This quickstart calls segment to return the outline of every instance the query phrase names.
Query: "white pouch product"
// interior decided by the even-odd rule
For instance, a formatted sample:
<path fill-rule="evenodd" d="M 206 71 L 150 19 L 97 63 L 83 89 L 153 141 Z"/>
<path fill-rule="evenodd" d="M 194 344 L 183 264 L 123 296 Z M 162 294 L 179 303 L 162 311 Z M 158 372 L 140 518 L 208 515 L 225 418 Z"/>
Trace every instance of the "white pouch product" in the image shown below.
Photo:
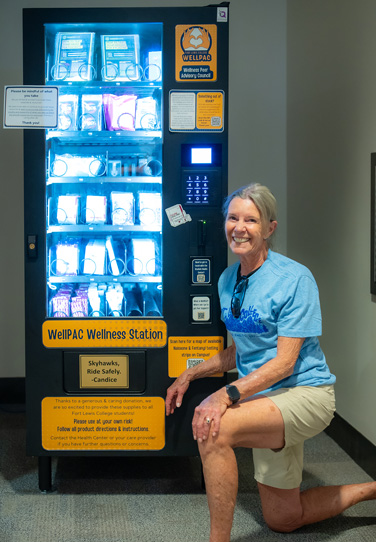
<path fill-rule="evenodd" d="M 162 199 L 160 193 L 152 192 L 141 192 L 138 194 L 139 208 L 139 212 L 140 224 L 148 226 L 162 226 Z"/>
<path fill-rule="evenodd" d="M 81 114 L 81 121 L 80 125 L 82 130 L 102 131 L 102 95 L 82 95 L 81 104 L 82 113 Z"/>
<path fill-rule="evenodd" d="M 105 224 L 107 219 L 107 198 L 104 196 L 88 195 L 86 199 L 86 207 L 85 220 L 87 224 Z"/>
<path fill-rule="evenodd" d="M 58 224 L 67 225 L 73 225 L 77 224 L 78 211 L 79 203 L 79 196 L 75 195 L 64 195 L 58 197 L 57 212 L 57 220 Z"/>
<path fill-rule="evenodd" d="M 146 97 L 137 99 L 136 106 L 136 114 L 135 129 L 150 130 L 156 130 L 158 125 L 156 102 L 153 97 Z"/>
<path fill-rule="evenodd" d="M 156 267 L 155 264 L 156 253 L 155 242 L 150 239 L 132 239 L 131 242 L 132 246 L 133 264 L 133 271 L 135 275 L 141 274 L 146 275 L 154 275 Z"/>
<path fill-rule="evenodd" d="M 105 261 L 106 253 L 105 240 L 91 240 L 86 246 L 85 251 L 85 255 L 83 271 L 84 274 L 95 275 L 105 275 Z"/>
<path fill-rule="evenodd" d="M 134 197 L 133 193 L 129 192 L 111 192 L 111 207 L 112 225 L 134 225 L 135 220 L 134 213 Z"/>
<path fill-rule="evenodd" d="M 78 243 L 59 243 L 56 247 L 56 275 L 77 275 L 79 267 L 79 248 Z"/>
<path fill-rule="evenodd" d="M 78 131 L 78 95 L 66 94 L 68 95 L 59 95 L 58 102 L 58 130 L 65 131 Z"/>

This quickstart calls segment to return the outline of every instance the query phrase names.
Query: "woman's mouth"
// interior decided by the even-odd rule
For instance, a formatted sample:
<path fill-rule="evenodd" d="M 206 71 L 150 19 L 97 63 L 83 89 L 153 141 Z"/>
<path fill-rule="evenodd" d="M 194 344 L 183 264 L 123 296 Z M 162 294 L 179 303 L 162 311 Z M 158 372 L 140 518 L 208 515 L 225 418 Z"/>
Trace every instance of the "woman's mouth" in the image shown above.
<path fill-rule="evenodd" d="M 244 243 L 250 240 L 248 239 L 250 238 L 245 238 L 233 237 L 233 240 L 237 243 Z"/>

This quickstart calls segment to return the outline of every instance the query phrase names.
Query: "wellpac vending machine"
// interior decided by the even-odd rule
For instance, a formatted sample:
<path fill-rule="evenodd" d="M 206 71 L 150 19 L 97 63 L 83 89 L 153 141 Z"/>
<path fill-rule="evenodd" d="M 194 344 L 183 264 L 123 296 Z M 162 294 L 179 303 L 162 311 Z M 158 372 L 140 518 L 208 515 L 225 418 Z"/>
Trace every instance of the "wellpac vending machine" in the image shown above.
<path fill-rule="evenodd" d="M 181 406 L 172 417 L 165 418 L 165 396 L 168 386 L 186 368 L 201 362 L 226 347 L 225 329 L 221 317 L 216 283 L 228 260 L 221 209 L 227 190 L 228 139 L 228 2 L 217 5 L 184 8 L 24 9 L 24 85 L 16 89 L 23 101 L 20 125 L 24 129 L 25 211 L 25 278 L 27 454 L 38 457 L 40 490 L 51 490 L 51 458 L 55 456 L 191 456 L 199 454 L 190 429 L 194 408 L 203 398 L 225 384 L 225 374 L 192 383 Z"/>

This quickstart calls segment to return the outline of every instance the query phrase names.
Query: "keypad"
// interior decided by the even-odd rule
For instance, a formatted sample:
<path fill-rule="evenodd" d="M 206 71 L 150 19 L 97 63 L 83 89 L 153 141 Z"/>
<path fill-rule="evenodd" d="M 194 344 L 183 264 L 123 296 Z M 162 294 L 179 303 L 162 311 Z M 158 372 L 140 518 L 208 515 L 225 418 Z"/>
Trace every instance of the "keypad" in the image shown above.
<path fill-rule="evenodd" d="M 210 188 L 210 180 L 207 174 L 185 174 L 184 177 L 185 188 L 186 204 L 204 204 L 202 205 L 209 204 Z"/>

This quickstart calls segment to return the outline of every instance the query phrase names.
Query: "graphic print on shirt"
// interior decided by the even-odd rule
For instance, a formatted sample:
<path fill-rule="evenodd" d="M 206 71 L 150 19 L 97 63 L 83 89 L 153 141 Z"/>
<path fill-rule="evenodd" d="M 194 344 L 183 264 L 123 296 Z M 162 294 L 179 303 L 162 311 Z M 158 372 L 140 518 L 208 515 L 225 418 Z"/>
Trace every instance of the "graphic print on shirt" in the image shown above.
<path fill-rule="evenodd" d="M 261 321 L 260 315 L 252 304 L 249 308 L 242 308 L 241 313 L 239 318 L 234 318 L 230 308 L 223 307 L 222 310 L 223 319 L 226 327 L 229 332 L 238 332 L 260 334 L 269 332 L 267 328 Z"/>

